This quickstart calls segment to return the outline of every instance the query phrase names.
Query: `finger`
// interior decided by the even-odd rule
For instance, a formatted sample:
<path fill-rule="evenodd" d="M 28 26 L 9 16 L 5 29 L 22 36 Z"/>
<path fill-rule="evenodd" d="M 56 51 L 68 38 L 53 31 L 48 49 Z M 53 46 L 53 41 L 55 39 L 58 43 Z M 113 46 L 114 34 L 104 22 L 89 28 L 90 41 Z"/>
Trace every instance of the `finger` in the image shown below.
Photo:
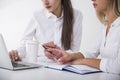
<path fill-rule="evenodd" d="M 19 56 L 18 55 L 18 60 L 21 61 L 22 61 L 21 57 Z"/>
<path fill-rule="evenodd" d="M 54 57 L 53 60 L 59 63 L 58 60 L 58 58 Z"/>
<path fill-rule="evenodd" d="M 58 59 L 58 62 L 63 63 L 67 62 L 66 61 L 64 57 L 62 57 Z"/>
<path fill-rule="evenodd" d="M 60 49 L 60 47 L 58 47 L 55 43 L 55 47 L 56 49 Z"/>
<path fill-rule="evenodd" d="M 12 62 L 12 53 L 10 51 L 9 54 L 11 60 Z"/>
<path fill-rule="evenodd" d="M 14 55 L 15 57 L 14 53 L 15 54 L 13 50 L 11 52 L 12 61 L 15 61 Z"/>
<path fill-rule="evenodd" d="M 48 43 L 48 46 L 55 47 L 55 45 L 53 41 L 52 41 Z"/>
<path fill-rule="evenodd" d="M 66 64 L 66 63 L 71 62 L 71 58 L 70 60 L 69 57 L 67 54 L 58 59 L 58 62 Z"/>
<path fill-rule="evenodd" d="M 62 65 L 66 63 L 65 62 L 61 62 L 57 61 L 57 63 Z"/>
<path fill-rule="evenodd" d="M 51 42 L 45 43 L 44 46 L 52 48 L 55 48 L 56 46 L 53 41 Z"/>
<path fill-rule="evenodd" d="M 45 56 L 49 58 L 49 59 L 53 59 L 52 53 L 51 55 L 48 51 L 45 51 Z"/>
<path fill-rule="evenodd" d="M 48 49 L 47 50 L 51 52 L 55 55 L 59 57 L 63 56 L 63 54 L 62 50 L 50 48 Z"/>
<path fill-rule="evenodd" d="M 19 55 L 17 50 L 15 50 L 15 60 L 20 61 L 22 61 L 21 57 Z"/>
<path fill-rule="evenodd" d="M 15 49 L 14 54 L 15 52 L 14 56 L 15 54 L 14 59 L 17 60 L 18 60 L 18 53 Z"/>

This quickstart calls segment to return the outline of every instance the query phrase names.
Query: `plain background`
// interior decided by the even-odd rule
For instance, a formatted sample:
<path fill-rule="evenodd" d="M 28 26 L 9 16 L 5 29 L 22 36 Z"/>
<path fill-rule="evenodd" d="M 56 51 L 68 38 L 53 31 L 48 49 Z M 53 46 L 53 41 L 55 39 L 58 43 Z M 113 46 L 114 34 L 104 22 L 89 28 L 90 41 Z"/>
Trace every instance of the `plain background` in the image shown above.
<path fill-rule="evenodd" d="M 19 39 L 20 40 L 25 29 L 26 28 L 29 21 L 34 11 L 35 11 L 41 8 L 42 7 L 41 2 L 41 0 L 0 0 L 0 33 L 2 33 L 4 37 L 8 50 L 15 49 L 16 49 L 19 43 Z M 89 44 L 90 46 L 90 44 L 101 31 L 101 27 L 102 25 L 97 18 L 95 12 L 94 8 L 93 8 L 91 0 L 72 0 L 73 6 L 73 7 L 82 12 L 83 16 L 83 29 L 82 40 L 81 49 L 86 49 Z"/>

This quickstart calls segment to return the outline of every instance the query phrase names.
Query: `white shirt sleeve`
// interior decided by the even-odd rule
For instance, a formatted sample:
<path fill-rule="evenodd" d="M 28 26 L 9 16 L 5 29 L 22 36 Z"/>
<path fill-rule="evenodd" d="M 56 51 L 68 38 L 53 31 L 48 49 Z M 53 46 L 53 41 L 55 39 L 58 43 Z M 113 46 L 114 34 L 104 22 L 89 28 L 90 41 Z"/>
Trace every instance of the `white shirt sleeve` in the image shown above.
<path fill-rule="evenodd" d="M 114 59 L 102 58 L 100 64 L 100 70 L 101 70 L 105 72 L 111 73 L 120 74 L 120 46 L 119 44 L 119 49 L 118 53 L 117 58 Z M 113 54 L 114 54 L 114 53 L 113 52 Z"/>
<path fill-rule="evenodd" d="M 80 51 L 84 56 L 86 58 L 94 58 L 98 57 L 98 56 L 100 53 L 100 47 L 102 39 L 102 35 L 100 33 L 94 41 L 93 40 L 90 46 L 85 50 L 80 50 Z"/>
<path fill-rule="evenodd" d="M 72 53 L 76 51 L 79 51 L 80 49 L 81 42 L 82 36 L 82 22 L 83 18 L 82 14 L 78 11 L 77 10 L 74 14 L 74 19 L 73 32 L 73 40 L 71 45 L 71 49 L 67 50 L 66 52 Z"/>
<path fill-rule="evenodd" d="M 20 39 L 20 44 L 17 49 L 18 52 L 21 57 L 25 57 L 26 53 L 26 49 L 25 44 L 26 40 L 32 40 L 34 37 L 36 30 L 37 23 L 36 22 L 34 18 L 33 16 L 28 25 L 28 26 L 23 34 L 21 41 Z"/>

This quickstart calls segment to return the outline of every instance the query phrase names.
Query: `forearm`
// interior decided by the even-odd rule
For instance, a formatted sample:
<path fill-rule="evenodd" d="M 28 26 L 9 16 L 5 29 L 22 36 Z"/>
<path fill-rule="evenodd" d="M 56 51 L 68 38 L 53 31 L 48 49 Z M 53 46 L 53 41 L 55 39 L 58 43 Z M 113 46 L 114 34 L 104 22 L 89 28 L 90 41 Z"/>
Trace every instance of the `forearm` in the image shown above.
<path fill-rule="evenodd" d="M 97 59 L 89 58 L 84 58 L 86 59 L 82 59 L 80 62 L 80 64 L 81 64 L 93 67 L 94 68 L 100 69 L 100 63 L 101 59 Z"/>

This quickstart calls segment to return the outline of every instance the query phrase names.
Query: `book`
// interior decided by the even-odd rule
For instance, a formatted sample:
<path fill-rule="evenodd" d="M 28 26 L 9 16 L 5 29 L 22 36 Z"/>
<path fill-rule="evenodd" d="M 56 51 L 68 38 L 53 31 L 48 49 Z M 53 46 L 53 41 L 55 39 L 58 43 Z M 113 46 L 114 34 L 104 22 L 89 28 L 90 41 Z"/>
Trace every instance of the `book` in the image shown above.
<path fill-rule="evenodd" d="M 88 74 L 92 73 L 103 72 L 101 70 L 97 69 L 84 65 L 62 65 L 56 64 L 58 65 L 54 64 L 49 64 L 44 66 L 47 68 L 49 68 L 57 70 L 66 71 L 72 72 L 83 75 L 84 74 Z"/>

